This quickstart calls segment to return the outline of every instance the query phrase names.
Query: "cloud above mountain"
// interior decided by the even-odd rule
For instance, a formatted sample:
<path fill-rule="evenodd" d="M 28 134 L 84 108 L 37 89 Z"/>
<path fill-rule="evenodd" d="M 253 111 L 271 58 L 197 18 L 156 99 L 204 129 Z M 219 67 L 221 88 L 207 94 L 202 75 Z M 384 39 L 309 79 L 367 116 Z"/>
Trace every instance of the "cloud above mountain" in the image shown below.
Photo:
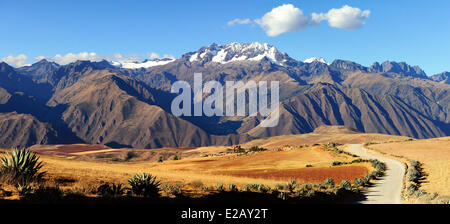
<path fill-rule="evenodd" d="M 79 53 L 69 53 L 65 55 L 58 54 L 53 57 L 40 56 L 35 58 L 37 62 L 38 61 L 44 59 L 55 62 L 62 65 L 70 63 L 79 60 L 99 61 L 106 60 L 113 60 L 123 62 L 137 61 L 141 61 L 145 58 L 150 58 L 154 59 L 159 58 L 169 58 L 174 59 L 175 57 L 171 55 L 165 54 L 161 56 L 161 55 L 154 52 L 149 53 L 145 54 L 123 54 L 117 53 L 110 55 L 100 55 L 94 52 L 81 52 Z"/>
<path fill-rule="evenodd" d="M 13 66 L 17 67 L 21 67 L 27 65 L 27 59 L 28 57 L 24 54 L 20 54 L 16 56 L 12 55 L 10 55 L 4 58 L 0 59 L 0 61 L 5 62 Z"/>
<path fill-rule="evenodd" d="M 284 4 L 274 8 L 262 17 L 252 21 L 249 19 L 235 19 L 228 22 L 228 26 L 233 26 L 237 24 L 245 24 L 256 23 L 265 31 L 266 35 L 273 37 L 280 35 L 284 33 L 293 32 L 304 30 L 312 26 L 319 26 L 322 21 L 328 21 L 328 26 L 346 30 L 353 30 L 362 27 L 365 23 L 366 19 L 370 16 L 370 10 L 364 10 L 346 5 L 338 9 L 334 8 L 325 13 L 316 13 L 314 12 L 309 15 L 305 15 L 302 9 L 298 8 L 291 4 Z"/>

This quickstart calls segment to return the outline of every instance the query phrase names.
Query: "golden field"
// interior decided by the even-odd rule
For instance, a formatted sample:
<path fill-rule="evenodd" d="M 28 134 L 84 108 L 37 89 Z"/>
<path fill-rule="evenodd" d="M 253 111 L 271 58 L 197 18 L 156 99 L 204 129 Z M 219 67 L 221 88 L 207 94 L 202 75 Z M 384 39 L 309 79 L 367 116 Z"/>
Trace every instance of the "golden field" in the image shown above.
<path fill-rule="evenodd" d="M 427 175 L 425 180 L 421 185 L 421 189 L 431 193 L 437 192 L 440 195 L 450 196 L 450 137 L 442 138 L 419 140 L 371 145 L 370 148 L 378 151 L 396 156 L 406 157 L 406 159 L 417 160 L 423 164 L 424 171 Z"/>
<path fill-rule="evenodd" d="M 113 162 L 81 161 L 59 156 L 49 155 L 40 155 L 45 164 L 44 168 L 50 181 L 63 184 L 68 187 L 81 186 L 89 184 L 97 185 L 103 182 L 109 182 L 126 183 L 127 178 L 137 173 L 147 172 L 157 176 L 163 183 L 176 184 L 186 184 L 196 182 L 201 182 L 207 186 L 215 186 L 219 183 L 228 184 L 235 184 L 239 186 L 256 183 L 271 186 L 280 183 L 284 183 L 294 178 L 301 183 L 321 183 L 328 177 L 334 178 L 336 182 L 346 179 L 352 180 L 358 177 L 363 177 L 371 169 L 369 164 L 355 164 L 337 167 L 331 167 L 332 161 L 352 161 L 353 157 L 323 150 L 320 146 L 291 149 L 287 151 L 267 151 L 255 153 L 250 155 L 230 154 L 222 156 L 189 158 L 175 161 L 167 160 L 161 163 L 145 161 L 129 162 Z M 306 168 L 307 163 L 314 167 Z"/>
<path fill-rule="evenodd" d="M 329 142 L 336 142 L 342 144 L 376 142 L 405 142 L 408 137 L 374 134 L 358 133 L 335 127 L 321 129 L 313 133 L 297 135 L 287 135 L 255 140 L 241 145 L 244 149 L 254 146 L 262 147 L 269 150 L 260 152 L 251 152 L 247 154 L 233 153 L 230 146 L 216 146 L 193 148 L 135 149 L 113 149 L 100 145 L 87 145 L 83 144 L 69 145 L 35 146 L 29 148 L 38 153 L 44 164 L 43 170 L 47 172 L 46 177 L 49 183 L 57 184 L 61 189 L 85 189 L 98 186 L 103 183 L 126 183 L 128 178 L 138 173 L 146 172 L 157 176 L 163 184 L 180 185 L 185 190 L 197 192 L 202 186 L 213 187 L 220 183 L 224 185 L 234 184 L 241 187 L 247 184 L 262 184 L 272 187 L 278 184 L 283 184 L 294 179 L 301 184 L 323 183 L 326 178 L 332 177 L 337 185 L 343 180 L 347 180 L 351 182 L 356 178 L 362 178 L 368 173 L 374 171 L 369 163 L 357 163 L 345 165 L 332 166 L 333 161 L 349 162 L 357 158 L 330 150 L 324 149 L 323 145 Z M 182 160 L 173 160 L 174 155 L 180 156 Z M 161 157 L 164 162 L 156 162 Z"/>

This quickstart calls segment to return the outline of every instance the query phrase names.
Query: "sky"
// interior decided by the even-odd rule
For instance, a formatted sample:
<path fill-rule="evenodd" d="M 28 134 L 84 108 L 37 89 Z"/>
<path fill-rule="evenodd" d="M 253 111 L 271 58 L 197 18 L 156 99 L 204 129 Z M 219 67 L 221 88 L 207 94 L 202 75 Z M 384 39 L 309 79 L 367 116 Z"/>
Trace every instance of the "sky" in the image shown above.
<path fill-rule="evenodd" d="M 226 44 L 233 42 L 247 43 L 258 42 L 271 44 L 295 59 L 302 60 L 312 57 L 322 57 L 329 62 L 338 59 L 350 60 L 369 67 L 375 61 L 404 61 L 411 65 L 418 65 L 429 75 L 450 70 L 450 0 L 435 0 L 431 1 L 383 0 L 372 1 L 366 0 L 299 0 L 295 1 L 263 0 L 254 1 L 232 0 L 223 1 L 209 0 L 183 1 L 142 1 L 132 0 L 86 1 L 44 0 L 38 1 L 0 0 L 0 59 L 14 66 L 21 66 L 33 63 L 42 58 L 47 58 L 63 64 L 78 59 L 121 58 L 180 57 L 185 53 L 195 51 L 202 47 L 213 43 Z"/>

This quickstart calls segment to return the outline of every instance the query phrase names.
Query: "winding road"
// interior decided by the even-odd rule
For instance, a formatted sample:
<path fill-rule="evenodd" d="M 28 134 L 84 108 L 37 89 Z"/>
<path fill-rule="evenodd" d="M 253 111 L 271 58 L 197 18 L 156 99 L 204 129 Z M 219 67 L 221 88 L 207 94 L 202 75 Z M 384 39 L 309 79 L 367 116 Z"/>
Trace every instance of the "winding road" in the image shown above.
<path fill-rule="evenodd" d="M 376 159 L 386 164 L 387 170 L 384 176 L 379 179 L 376 183 L 365 192 L 365 200 L 358 202 L 364 204 L 402 204 L 402 199 L 401 195 L 403 183 L 403 179 L 405 172 L 405 168 L 404 164 L 396 160 L 372 154 L 360 144 L 353 144 L 349 146 L 348 151 L 354 154 L 367 159 Z"/>

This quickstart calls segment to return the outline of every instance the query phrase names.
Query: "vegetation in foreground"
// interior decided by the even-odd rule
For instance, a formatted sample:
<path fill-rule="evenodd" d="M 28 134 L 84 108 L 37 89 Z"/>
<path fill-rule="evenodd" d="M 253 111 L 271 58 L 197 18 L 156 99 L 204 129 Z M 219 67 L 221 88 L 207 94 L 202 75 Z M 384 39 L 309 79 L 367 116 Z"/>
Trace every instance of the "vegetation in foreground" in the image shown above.
<path fill-rule="evenodd" d="M 43 165 L 36 153 L 23 149 L 14 149 L 11 154 L 8 153 L 1 159 L 2 163 L 0 168 L 1 182 L 15 188 L 15 192 L 2 190 L 2 186 L 0 184 L 0 197 L 7 197 L 17 192 L 20 198 L 20 202 L 36 202 L 40 203 L 53 202 L 110 202 L 114 201 L 121 202 L 131 202 L 162 203 L 174 201 L 194 203 L 229 203 L 243 200 L 248 203 L 262 202 L 267 203 L 350 203 L 363 199 L 361 191 L 364 187 L 369 186 L 371 181 L 382 175 L 385 169 L 384 165 L 376 160 L 372 161 L 372 166 L 377 169 L 363 178 L 357 178 L 352 183 L 346 179 L 337 184 L 332 178 L 328 178 L 321 184 L 306 184 L 300 185 L 295 179 L 283 184 L 279 184 L 273 188 L 260 184 L 249 184 L 239 187 L 234 184 L 224 185 L 219 183 L 216 187 L 205 186 L 199 181 L 190 185 L 202 189 L 203 195 L 193 195 L 184 191 L 182 185 L 170 185 L 161 183 L 156 176 L 146 173 L 137 174 L 129 178 L 127 184 L 117 183 L 103 183 L 97 187 L 93 186 L 83 189 L 75 189 L 63 190 L 57 185 L 50 185 L 44 180 L 45 173 L 40 171 Z"/>

